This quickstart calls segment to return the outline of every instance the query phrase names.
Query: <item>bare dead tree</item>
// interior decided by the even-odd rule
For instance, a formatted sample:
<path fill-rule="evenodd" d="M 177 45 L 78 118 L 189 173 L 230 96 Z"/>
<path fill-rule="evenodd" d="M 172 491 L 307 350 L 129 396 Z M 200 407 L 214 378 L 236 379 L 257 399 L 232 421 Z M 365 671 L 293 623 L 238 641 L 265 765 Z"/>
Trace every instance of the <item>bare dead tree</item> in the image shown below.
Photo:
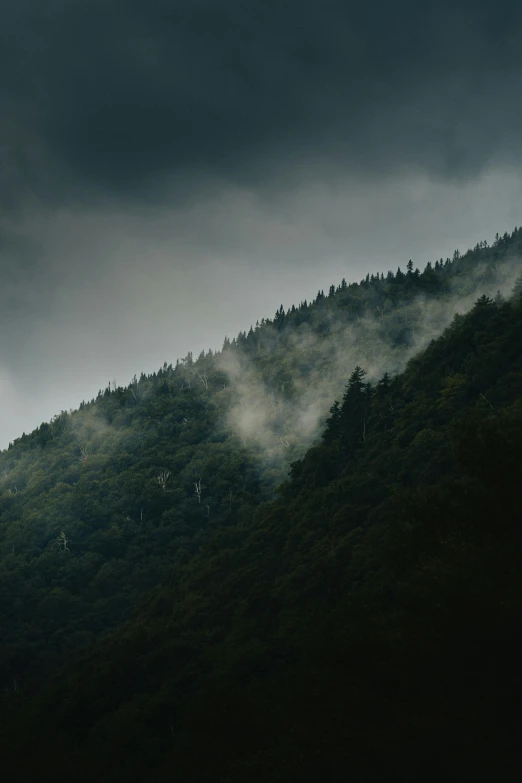
<path fill-rule="evenodd" d="M 201 373 L 197 372 L 197 375 L 203 385 L 204 385 L 205 389 L 208 389 L 209 385 L 209 377 L 207 373 Z"/>
<path fill-rule="evenodd" d="M 495 410 L 493 406 L 485 396 L 481 393 L 479 393 L 479 394 L 489 406 L 493 412 Z"/>
<path fill-rule="evenodd" d="M 81 443 L 79 447 L 80 449 L 80 461 L 84 462 L 87 458 L 89 453 L 86 445 L 82 443 Z"/>
<path fill-rule="evenodd" d="M 197 498 L 199 505 L 201 502 L 202 492 L 205 487 L 202 484 L 201 478 L 199 478 L 195 483 L 194 481 L 195 494 Z"/>
<path fill-rule="evenodd" d="M 160 486 L 165 493 L 166 491 L 166 485 L 169 478 L 171 474 L 169 470 L 164 470 L 157 476 L 157 480 Z"/>
<path fill-rule="evenodd" d="M 59 548 L 64 552 L 68 552 L 70 551 L 68 545 L 70 539 L 67 538 L 66 534 L 62 531 L 58 537 L 57 541 L 58 543 Z"/>

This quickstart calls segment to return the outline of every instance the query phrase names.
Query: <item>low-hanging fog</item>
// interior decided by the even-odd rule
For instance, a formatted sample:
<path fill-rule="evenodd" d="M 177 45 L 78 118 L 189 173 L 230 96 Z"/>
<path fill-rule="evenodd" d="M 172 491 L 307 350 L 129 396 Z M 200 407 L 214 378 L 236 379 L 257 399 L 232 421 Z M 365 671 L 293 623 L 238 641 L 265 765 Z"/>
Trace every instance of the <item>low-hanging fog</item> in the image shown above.
<path fill-rule="evenodd" d="M 522 272 L 522 258 L 510 258 L 498 267 L 492 279 L 484 280 L 485 267 L 480 265 L 465 280 L 453 278 L 450 291 L 443 297 L 429 299 L 421 294 L 409 304 L 399 309 L 390 304 L 368 311 L 349 324 L 334 313 L 330 315 L 327 335 L 318 336 L 306 324 L 292 331 L 287 352 L 291 359 L 291 365 L 285 364 L 280 350 L 275 349 L 276 361 L 282 364 L 283 382 L 276 386 L 266 382 L 262 371 L 249 356 L 239 351 L 225 351 L 219 357 L 217 365 L 227 373 L 231 385 L 233 402 L 228 419 L 231 428 L 245 444 L 257 449 L 263 459 L 279 467 L 302 455 L 324 429 L 325 420 L 334 399 L 341 400 L 349 377 L 355 367 L 360 366 L 366 371 L 366 381 L 375 382 L 386 373 L 392 375 L 404 369 L 406 362 L 450 325 L 455 315 L 467 312 L 481 295 L 509 298 L 515 282 Z M 398 324 L 407 330 L 408 344 L 392 347 L 388 332 Z"/>

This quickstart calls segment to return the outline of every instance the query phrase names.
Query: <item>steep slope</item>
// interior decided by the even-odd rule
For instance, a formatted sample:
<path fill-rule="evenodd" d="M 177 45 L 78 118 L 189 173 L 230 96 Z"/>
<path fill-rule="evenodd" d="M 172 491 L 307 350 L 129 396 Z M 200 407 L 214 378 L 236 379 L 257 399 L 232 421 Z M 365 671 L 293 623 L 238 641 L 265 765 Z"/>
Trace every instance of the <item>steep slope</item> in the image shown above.
<path fill-rule="evenodd" d="M 522 647 L 519 619 L 522 603 L 521 555 L 522 407 L 522 307 L 519 283 L 513 302 L 481 296 L 467 316 L 460 316 L 395 378 L 385 375 L 371 386 L 360 367 L 348 369 L 344 397 L 333 406 L 321 441 L 292 466 L 291 476 L 273 500 L 263 499 L 263 471 L 250 478 L 258 456 L 222 434 L 229 408 L 219 409 L 217 393 L 196 412 L 202 433 L 184 446 L 194 458 L 217 446 L 206 476 L 221 476 L 225 490 L 239 476 L 227 506 L 223 491 L 215 518 L 200 508 L 196 490 L 202 471 L 184 473 L 187 454 L 163 484 L 150 468 L 150 461 L 167 470 L 160 424 L 152 442 L 138 439 L 131 463 L 122 458 L 118 491 L 112 495 L 113 474 L 99 466 L 89 474 L 89 453 L 75 461 L 82 493 L 74 512 L 79 530 L 59 538 L 70 501 L 60 506 L 56 486 L 12 493 L 1 502 L 15 504 L 4 530 L 3 589 L 14 630 L 6 655 L 13 679 L 22 654 L 27 655 L 27 683 L 8 688 L 2 703 L 9 720 L 3 735 L 3 756 L 25 778 L 47 772 L 78 780 L 288 781 L 344 778 L 348 773 L 383 779 L 485 772 L 499 779 L 520 757 L 520 723 L 511 716 L 522 693 L 518 665 Z M 100 398 L 97 409 L 115 420 L 148 405 L 157 406 L 173 392 L 156 392 L 169 377 Z M 145 520 L 124 520 L 132 480 L 150 471 Z M 23 559 L 28 585 L 24 603 L 18 599 L 21 581 L 16 553 L 7 549 L 18 529 L 31 539 L 32 555 Z M 31 505 L 56 491 L 56 528 L 37 545 L 42 525 Z M 40 683 L 28 657 L 36 644 L 43 644 L 49 675 Z M 131 453 L 126 429 L 111 452 L 105 428 L 102 453 Z M 168 487 L 181 494 L 174 520 Z M 99 639 L 96 623 L 119 626 Z M 70 468 L 59 466 L 60 449 L 53 448 L 55 474 Z M 63 667 L 64 648 L 81 650 Z M 140 403 L 118 406 L 119 400 L 142 395 Z M 40 637 L 34 617 L 50 623 Z M 120 618 L 116 614 L 119 594 L 125 595 Z M 209 390 L 202 384 L 191 405 Z M 49 601 L 34 611 L 42 593 Z M 115 507 L 122 521 L 115 531 Z M 84 635 L 78 643 L 70 629 Z"/>
<path fill-rule="evenodd" d="M 375 380 L 384 370 L 396 371 L 450 321 L 455 310 L 468 307 L 476 294 L 511 288 L 515 260 L 522 251 L 522 230 L 497 238 L 492 248 L 483 242 L 465 255 L 428 265 L 422 274 L 412 267 L 384 277 L 370 276 L 359 284 L 332 286 L 327 297 L 320 292 L 314 302 L 294 308 L 225 343 L 222 353 L 188 357 L 147 377 L 135 378 L 128 388 L 107 389 L 75 412 L 63 412 L 28 436 L 21 436 L 0 458 L 0 621 L 4 640 L 0 653 L 0 682 L 4 688 L 20 687 L 61 665 L 66 656 L 127 619 L 136 601 L 175 567 L 190 560 L 213 531 L 251 519 L 255 507 L 273 496 L 275 486 L 286 478 L 289 467 L 319 435 L 334 397 L 340 394 L 354 365 L 363 363 Z"/>

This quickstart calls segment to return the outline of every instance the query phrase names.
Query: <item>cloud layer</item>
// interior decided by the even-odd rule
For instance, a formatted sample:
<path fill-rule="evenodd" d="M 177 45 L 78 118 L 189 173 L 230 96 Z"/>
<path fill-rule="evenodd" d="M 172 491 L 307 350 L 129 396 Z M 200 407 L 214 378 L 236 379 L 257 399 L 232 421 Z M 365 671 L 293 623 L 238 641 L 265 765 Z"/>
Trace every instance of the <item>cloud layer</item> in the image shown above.
<path fill-rule="evenodd" d="M 308 0 L 219 0 L 139 0 L 118 4 L 89 0 L 56 0 L 43 4 L 9 0 L 2 4 L 0 23 L 0 69 L 2 84 L 2 173 L 4 201 L 13 203 L 20 195 L 59 200 L 72 194 L 88 199 L 107 192 L 125 199 L 163 198 L 166 189 L 180 196 L 223 179 L 237 183 L 259 183 L 286 169 L 291 180 L 295 162 L 307 161 L 334 171 L 337 167 L 381 178 L 384 171 L 421 167 L 437 177 L 471 177 L 493 159 L 506 161 L 521 154 L 522 107 L 518 97 L 522 73 L 522 11 L 518 3 L 486 0 L 442 0 L 354 3 L 331 0 L 319 3 Z"/>

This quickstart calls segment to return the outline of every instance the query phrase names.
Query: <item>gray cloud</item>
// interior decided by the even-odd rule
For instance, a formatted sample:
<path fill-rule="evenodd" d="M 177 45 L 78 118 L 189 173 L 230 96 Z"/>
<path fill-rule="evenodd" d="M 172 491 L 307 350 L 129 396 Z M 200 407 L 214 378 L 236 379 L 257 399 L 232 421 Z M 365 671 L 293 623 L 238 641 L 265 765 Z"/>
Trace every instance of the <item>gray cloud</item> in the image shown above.
<path fill-rule="evenodd" d="M 195 186 L 217 178 L 247 185 L 271 178 L 285 166 L 290 177 L 295 161 L 307 161 L 376 176 L 405 165 L 422 168 L 439 177 L 471 177 L 493 158 L 520 155 L 522 111 L 518 98 L 522 73 L 522 12 L 517 2 L 442 0 L 359 3 L 282 0 L 239 0 L 139 1 L 117 4 L 82 0 L 39 3 L 4 1 L 0 21 L 0 78 L 2 82 L 2 168 L 8 203 L 20 195 L 59 200 L 73 194 L 88 200 L 104 192 L 141 200 L 163 197 L 166 189 L 184 196 Z"/>
<path fill-rule="evenodd" d="M 285 305 L 315 296 L 318 288 L 402 265 L 411 257 L 420 265 L 520 224 L 522 111 L 519 99 L 522 71 L 522 8 L 507 0 L 373 3 L 213 0 L 143 0 L 116 4 L 94 0 L 3 0 L 0 13 L 0 447 L 59 411 L 92 396 L 114 376 L 119 383 L 192 351 L 219 347 L 225 334 L 233 335 Z"/>

